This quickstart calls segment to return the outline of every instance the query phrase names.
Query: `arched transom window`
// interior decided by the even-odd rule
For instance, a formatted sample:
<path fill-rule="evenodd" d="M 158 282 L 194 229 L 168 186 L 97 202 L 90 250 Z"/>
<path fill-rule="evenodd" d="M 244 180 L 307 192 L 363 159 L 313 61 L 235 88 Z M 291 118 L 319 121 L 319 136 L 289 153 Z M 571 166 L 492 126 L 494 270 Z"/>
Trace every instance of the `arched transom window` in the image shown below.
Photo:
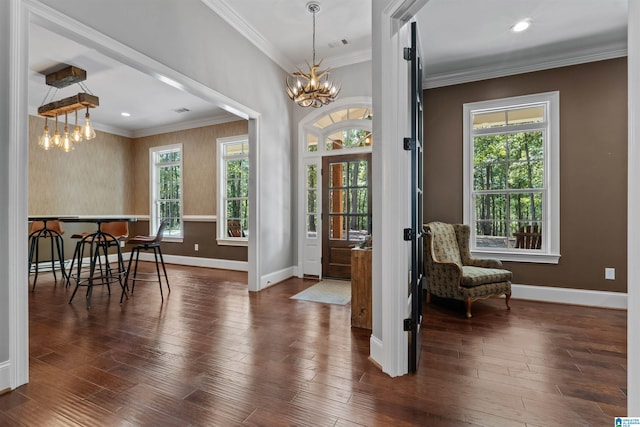
<path fill-rule="evenodd" d="M 370 148 L 372 143 L 371 132 L 372 109 L 367 107 L 356 107 L 352 108 L 346 108 L 326 114 L 313 123 L 308 129 L 306 140 L 306 153 L 319 153 L 338 150 L 344 150 L 358 148 Z"/>

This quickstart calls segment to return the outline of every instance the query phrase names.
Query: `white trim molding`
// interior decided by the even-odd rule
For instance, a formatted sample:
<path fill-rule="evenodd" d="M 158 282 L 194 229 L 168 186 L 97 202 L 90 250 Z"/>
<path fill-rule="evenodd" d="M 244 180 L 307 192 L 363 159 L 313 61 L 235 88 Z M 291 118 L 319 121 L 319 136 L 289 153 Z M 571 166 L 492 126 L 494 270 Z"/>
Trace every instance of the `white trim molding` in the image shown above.
<path fill-rule="evenodd" d="M 247 39 L 251 43 L 277 64 L 284 70 L 295 69 L 295 64 L 288 60 L 286 56 L 260 33 L 236 12 L 230 4 L 232 0 L 200 0 L 210 9 Z"/>
<path fill-rule="evenodd" d="M 217 215 L 183 215 L 182 217 L 182 221 L 185 222 L 217 222 Z M 147 218 L 148 220 L 148 215 Z"/>
<path fill-rule="evenodd" d="M 585 63 L 612 59 L 627 56 L 627 46 L 623 43 L 616 43 L 594 49 L 575 50 L 571 56 L 565 54 L 542 57 L 538 55 L 528 55 L 520 61 L 495 60 L 490 66 L 461 67 L 463 71 L 439 73 L 423 77 L 423 88 L 428 89 L 453 85 L 538 71 L 581 64 Z"/>
<path fill-rule="evenodd" d="M 627 309 L 627 302 L 628 298 L 627 293 L 586 290 L 580 289 L 514 284 L 512 284 L 512 301 L 519 299 L 546 302 L 579 305 L 605 308 L 622 309 Z"/>
<path fill-rule="evenodd" d="M 296 266 L 291 266 L 281 270 L 267 274 L 262 276 L 260 282 L 260 291 L 268 287 L 272 286 L 289 278 L 295 276 L 296 270 Z"/>
<path fill-rule="evenodd" d="M 163 254 L 163 257 L 166 264 L 174 264 L 179 265 L 200 267 L 239 271 L 248 271 L 248 261 L 240 261 L 198 257 L 193 257 L 177 255 L 171 255 Z M 156 262 L 152 253 L 140 253 L 140 260 L 152 262 Z M 126 255 L 124 252 L 123 256 L 126 260 Z M 111 255 L 110 255 L 109 258 L 111 262 Z"/>
<path fill-rule="evenodd" d="M 7 245 L 11 250 L 7 251 L 8 302 L 9 354 L 8 366 L 9 382 L 5 384 L 6 365 L 2 366 L 3 376 L 0 380 L 0 390 L 8 387 L 14 389 L 28 382 L 29 368 L 28 328 L 29 326 L 28 287 L 24 285 L 28 282 L 27 261 L 27 221 L 28 167 L 28 147 L 23 142 L 28 140 L 27 110 L 28 38 L 29 21 L 27 12 L 21 0 L 12 0 L 9 7 L 10 13 L 10 27 L 9 31 L 10 45 L 10 100 L 8 158 L 6 162 L 8 166 L 7 199 Z"/>
<path fill-rule="evenodd" d="M 637 213 L 640 208 L 640 170 L 637 166 L 640 162 L 640 13 L 640 2 L 636 0 L 628 0 L 628 107 L 628 160 L 627 211 L 627 253 L 628 277 L 627 284 L 628 302 L 627 327 L 627 416 L 640 417 L 640 262 L 640 225 L 637 220 Z"/>
<path fill-rule="evenodd" d="M 12 374 L 12 364 L 8 361 L 0 363 L 0 395 L 4 391 L 13 389 L 12 384 L 11 378 Z"/>

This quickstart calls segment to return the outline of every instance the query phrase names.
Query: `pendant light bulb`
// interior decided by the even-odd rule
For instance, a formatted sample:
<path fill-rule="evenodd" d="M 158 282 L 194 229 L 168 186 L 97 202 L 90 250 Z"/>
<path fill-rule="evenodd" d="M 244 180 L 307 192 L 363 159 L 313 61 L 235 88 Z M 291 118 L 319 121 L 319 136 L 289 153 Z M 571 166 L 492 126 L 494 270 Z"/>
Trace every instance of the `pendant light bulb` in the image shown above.
<path fill-rule="evenodd" d="M 67 114 L 65 114 L 65 125 L 63 131 L 63 135 L 61 143 L 59 148 L 63 151 L 65 152 L 69 152 L 73 150 L 74 148 L 73 144 L 71 140 L 70 135 L 68 131 L 68 127 Z"/>
<path fill-rule="evenodd" d="M 58 130 L 58 117 L 56 114 L 56 121 L 54 134 L 52 140 L 53 145 L 57 147 L 59 147 L 61 143 L 61 138 L 60 134 Z"/>
<path fill-rule="evenodd" d="M 90 121 L 90 117 L 89 110 L 87 107 L 87 111 L 85 115 L 85 123 L 82 129 L 82 135 L 85 140 L 90 140 L 96 137 L 96 135 L 95 131 L 91 125 Z"/>
<path fill-rule="evenodd" d="M 82 134 L 79 126 L 78 125 L 78 114 L 76 109 L 75 114 L 75 123 L 73 133 L 71 134 L 71 138 L 74 143 L 77 143 L 82 141 Z"/>
<path fill-rule="evenodd" d="M 52 147 L 52 142 L 51 137 L 49 133 L 48 122 L 48 117 L 45 117 L 45 123 L 44 130 L 40 137 L 39 136 L 38 144 L 42 149 L 46 150 L 50 150 Z"/>

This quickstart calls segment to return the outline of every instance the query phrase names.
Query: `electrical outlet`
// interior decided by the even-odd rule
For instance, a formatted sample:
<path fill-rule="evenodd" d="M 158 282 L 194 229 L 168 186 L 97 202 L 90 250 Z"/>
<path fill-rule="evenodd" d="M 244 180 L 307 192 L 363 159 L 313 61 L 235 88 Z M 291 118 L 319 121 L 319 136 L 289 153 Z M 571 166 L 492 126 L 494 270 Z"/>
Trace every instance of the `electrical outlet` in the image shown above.
<path fill-rule="evenodd" d="M 615 280 L 615 268 L 605 268 L 605 279 L 608 280 Z"/>
<path fill-rule="evenodd" d="M 197 244 L 194 244 L 194 251 L 199 251 L 199 244 L 195 243 Z"/>
<path fill-rule="evenodd" d="M 123 249 L 125 246 L 126 242 L 124 241 L 120 241 L 120 245 Z"/>

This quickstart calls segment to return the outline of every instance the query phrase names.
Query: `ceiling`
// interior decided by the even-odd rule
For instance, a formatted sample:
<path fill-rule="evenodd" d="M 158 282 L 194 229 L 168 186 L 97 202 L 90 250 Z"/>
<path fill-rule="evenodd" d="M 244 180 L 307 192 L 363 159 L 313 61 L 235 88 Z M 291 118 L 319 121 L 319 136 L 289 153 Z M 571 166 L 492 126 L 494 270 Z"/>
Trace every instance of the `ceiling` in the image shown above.
<path fill-rule="evenodd" d="M 430 0 L 416 16 L 419 26 L 426 88 L 626 55 L 627 0 Z M 228 121 L 235 117 L 205 101 L 122 64 L 96 51 L 52 32 L 33 23 L 30 28 L 29 63 L 29 107 L 32 115 L 43 102 L 48 88 L 44 83 L 44 74 L 56 70 L 62 62 L 87 70 L 86 86 L 100 98 L 100 106 L 90 112 L 97 129 L 127 136 L 140 136 Z M 294 0 L 200 0 L 243 34 L 275 62 L 288 72 L 312 59 L 312 15 L 306 9 L 306 2 Z M 371 60 L 371 0 L 318 0 L 321 10 L 316 16 L 316 58 L 324 60 L 323 65 L 335 67 Z M 510 31 L 511 25 L 523 18 L 531 19 L 532 25 L 529 30 L 517 34 Z M 56 100 L 77 93 L 79 88 L 73 85 L 54 94 Z M 129 112 L 131 117 L 121 117 L 120 112 Z M 189 112 L 175 112 L 184 109 Z"/>

